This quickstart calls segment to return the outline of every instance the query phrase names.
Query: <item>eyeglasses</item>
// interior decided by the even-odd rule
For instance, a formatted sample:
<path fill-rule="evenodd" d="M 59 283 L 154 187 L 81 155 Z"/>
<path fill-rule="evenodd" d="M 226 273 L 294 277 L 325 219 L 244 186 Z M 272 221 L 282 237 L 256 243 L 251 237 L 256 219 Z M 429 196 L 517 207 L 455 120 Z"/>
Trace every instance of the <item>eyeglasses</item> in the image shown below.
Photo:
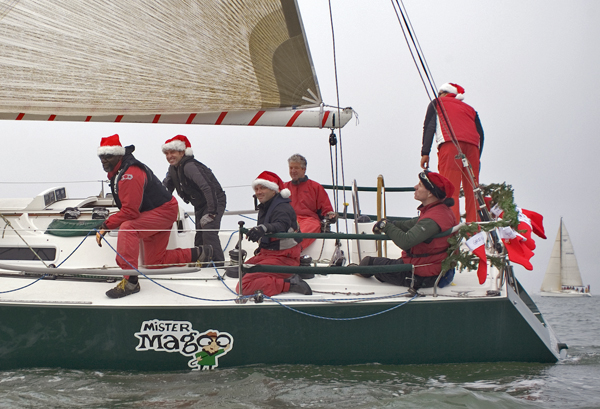
<path fill-rule="evenodd" d="M 110 160 L 116 155 L 108 154 L 102 154 L 104 155 L 99 155 L 99 157 L 102 161 L 104 159 L 106 160 Z"/>
<path fill-rule="evenodd" d="M 437 187 L 430 181 L 425 172 L 421 172 L 419 175 L 419 177 L 423 183 L 427 184 L 426 188 L 429 190 L 432 190 Z"/>
<path fill-rule="evenodd" d="M 422 172 L 418 174 L 421 181 L 427 190 L 429 190 L 433 195 L 439 199 L 444 199 L 446 196 L 445 192 L 440 189 L 439 187 L 432 183 L 428 177 L 426 172 Z"/>

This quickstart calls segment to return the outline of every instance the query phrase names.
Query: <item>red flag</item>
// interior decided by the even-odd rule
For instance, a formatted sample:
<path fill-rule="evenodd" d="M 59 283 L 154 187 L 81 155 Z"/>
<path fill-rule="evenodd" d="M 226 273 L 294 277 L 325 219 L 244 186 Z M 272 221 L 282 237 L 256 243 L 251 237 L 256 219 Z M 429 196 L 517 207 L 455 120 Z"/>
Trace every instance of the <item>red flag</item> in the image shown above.
<path fill-rule="evenodd" d="M 534 241 L 531 236 L 532 228 L 531 220 L 523 213 L 521 209 L 517 207 L 519 224 L 517 230 L 520 232 L 524 231 L 524 233 L 520 233 L 525 237 L 524 244 L 531 250 L 535 250 L 536 246 Z"/>
<path fill-rule="evenodd" d="M 515 232 L 511 227 L 505 227 L 499 229 L 500 236 L 507 250 L 509 260 L 521 265 L 528 270 L 534 270 L 530 260 L 534 254 L 524 243 L 520 235 Z"/>
<path fill-rule="evenodd" d="M 477 275 L 479 280 L 479 284 L 483 284 L 485 282 L 487 275 L 487 258 L 485 250 L 486 236 L 484 232 L 480 232 L 472 237 L 466 241 L 467 246 L 468 246 L 472 253 L 476 255 L 480 259 L 478 264 Z"/>
<path fill-rule="evenodd" d="M 545 231 L 543 225 L 543 217 L 541 214 L 525 209 L 521 209 L 523 213 L 531 220 L 532 231 L 538 236 L 544 239 L 546 239 Z"/>

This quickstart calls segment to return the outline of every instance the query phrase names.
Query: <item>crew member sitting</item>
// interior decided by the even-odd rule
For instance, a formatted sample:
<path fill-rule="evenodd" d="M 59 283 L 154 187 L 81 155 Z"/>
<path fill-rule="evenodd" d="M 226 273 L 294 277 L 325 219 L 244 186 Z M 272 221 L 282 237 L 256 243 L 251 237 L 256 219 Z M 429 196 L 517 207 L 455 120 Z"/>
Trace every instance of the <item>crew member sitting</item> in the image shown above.
<path fill-rule="evenodd" d="M 249 264 L 279 265 L 288 266 L 299 266 L 301 249 L 300 245 L 301 239 L 286 238 L 280 239 L 266 237 L 265 233 L 289 233 L 298 231 L 298 225 L 295 212 L 290 203 L 290 193 L 288 189 L 284 189 L 283 182 L 275 173 L 264 170 L 252 184 L 256 198 L 260 203 L 258 207 L 258 225 L 249 230 L 247 234 L 248 239 L 259 244 L 254 256 L 245 262 Z M 308 295 L 312 294 L 310 286 L 297 275 L 278 273 L 258 273 L 244 274 L 242 281 L 242 295 L 250 295 L 260 290 L 267 296 L 271 296 L 286 292 L 294 292 Z"/>
<path fill-rule="evenodd" d="M 360 265 L 377 265 L 410 264 L 414 265 L 414 285 L 412 281 L 412 272 L 384 273 L 377 273 L 373 275 L 380 281 L 416 289 L 426 287 L 433 287 L 438 276 L 441 272 L 442 261 L 447 257 L 448 237 L 432 238 L 436 235 L 453 227 L 457 222 L 453 212 L 450 208 L 455 203 L 451 196 L 455 188 L 448 179 L 437 173 L 426 170 L 419 174 L 419 182 L 415 187 L 414 198 L 422 203 L 418 208 L 420 215 L 416 218 L 400 221 L 390 221 L 383 219 L 374 224 L 373 232 L 378 234 L 383 232 L 390 237 L 395 244 L 403 250 L 401 259 L 392 259 L 381 257 L 372 257 L 368 256 L 362 259 Z M 368 278 L 372 275 L 362 275 Z"/>
<path fill-rule="evenodd" d="M 301 154 L 294 154 L 288 159 L 289 169 L 289 173 L 292 180 L 285 183 L 284 187 L 290 190 L 291 194 L 291 204 L 297 215 L 301 233 L 321 233 L 321 219 L 326 219 L 330 222 L 334 222 L 338 216 L 333 210 L 330 200 L 324 188 L 318 183 L 309 179 L 306 175 L 307 160 Z M 316 239 L 312 238 L 304 238 L 301 245 L 303 249 L 307 248 Z"/>

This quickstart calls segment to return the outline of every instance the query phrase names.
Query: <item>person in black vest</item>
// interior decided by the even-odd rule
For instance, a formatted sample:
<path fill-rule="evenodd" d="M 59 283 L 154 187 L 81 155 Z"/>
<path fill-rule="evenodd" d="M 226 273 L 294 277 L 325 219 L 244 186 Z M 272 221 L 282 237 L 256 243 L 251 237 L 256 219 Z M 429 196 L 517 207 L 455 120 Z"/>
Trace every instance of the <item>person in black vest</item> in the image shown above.
<path fill-rule="evenodd" d="M 212 259 L 216 266 L 223 265 L 224 257 L 218 233 L 226 205 L 226 195 L 218 181 L 210 169 L 194 158 L 190 142 L 184 135 L 178 135 L 165 142 L 161 149 L 170 165 L 163 183 L 170 192 L 176 190 L 178 194 L 186 203 L 190 203 L 194 206 L 196 229 L 195 246 L 210 245 L 213 249 Z"/>
<path fill-rule="evenodd" d="M 279 265 L 286 266 L 300 266 L 301 243 L 302 239 L 286 238 L 272 238 L 264 235 L 268 233 L 287 233 L 300 232 L 296 214 L 291 204 L 289 189 L 285 189 L 282 181 L 274 172 L 264 171 L 252 183 L 256 198 L 260 201 L 257 225 L 247 232 L 247 237 L 250 241 L 258 242 L 258 247 L 255 252 L 255 256 L 247 260 L 245 264 Z M 292 292 L 311 295 L 312 291 L 309 285 L 297 275 L 281 273 L 267 273 L 258 272 L 245 274 L 242 280 L 242 295 L 251 295 L 260 290 L 267 296 L 271 296 L 286 292 Z"/>
<path fill-rule="evenodd" d="M 119 229 L 116 262 L 124 270 L 133 270 L 138 268 L 140 242 L 144 250 L 144 264 L 152 268 L 159 268 L 179 264 L 185 264 L 197 261 L 209 261 L 212 251 L 209 246 L 181 249 L 166 250 L 173 225 L 177 218 L 178 208 L 177 201 L 148 167 L 135 158 L 132 154 L 135 149 L 133 145 L 125 147 L 121 145 L 118 133 L 101 139 L 101 144 L 97 151 L 104 170 L 108 173 L 112 194 L 119 211 L 107 218 L 100 228 L 96 236 L 98 245 L 102 246 L 102 239 L 108 230 Z M 109 298 L 119 298 L 141 291 L 137 275 L 125 275 L 123 279 L 117 286 L 106 293 Z"/>

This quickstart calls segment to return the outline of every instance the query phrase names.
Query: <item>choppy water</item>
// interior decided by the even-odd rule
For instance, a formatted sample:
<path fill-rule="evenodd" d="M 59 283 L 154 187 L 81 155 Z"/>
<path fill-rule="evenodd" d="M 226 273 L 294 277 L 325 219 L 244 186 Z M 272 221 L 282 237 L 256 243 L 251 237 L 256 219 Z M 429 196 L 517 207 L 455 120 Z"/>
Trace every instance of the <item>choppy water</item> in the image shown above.
<path fill-rule="evenodd" d="M 534 295 L 534 300 L 561 340 L 569 345 L 569 357 L 555 365 L 514 363 L 400 366 L 367 365 L 353 366 L 257 366 L 229 369 L 220 369 L 210 372 L 146 373 L 82 371 L 42 369 L 0 372 L 0 408 L 61 408 L 75 407 L 98 408 L 128 407 L 137 408 L 337 408 L 541 408 L 600 408 L 600 296 L 584 299 L 543 298 Z M 382 348 L 386 345 L 375 345 L 371 347 Z"/>

